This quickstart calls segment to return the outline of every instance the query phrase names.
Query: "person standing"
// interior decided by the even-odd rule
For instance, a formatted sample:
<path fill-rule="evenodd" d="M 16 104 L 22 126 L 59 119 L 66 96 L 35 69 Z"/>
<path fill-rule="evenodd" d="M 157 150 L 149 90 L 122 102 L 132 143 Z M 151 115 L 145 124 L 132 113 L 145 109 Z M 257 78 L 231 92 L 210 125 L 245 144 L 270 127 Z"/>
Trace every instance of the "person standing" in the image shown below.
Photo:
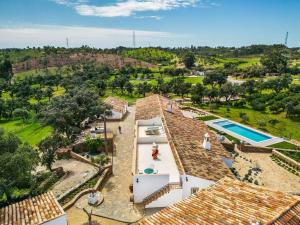
<path fill-rule="evenodd" d="M 119 129 L 119 134 L 122 134 L 122 129 L 120 125 L 119 124 L 118 131 Z"/>

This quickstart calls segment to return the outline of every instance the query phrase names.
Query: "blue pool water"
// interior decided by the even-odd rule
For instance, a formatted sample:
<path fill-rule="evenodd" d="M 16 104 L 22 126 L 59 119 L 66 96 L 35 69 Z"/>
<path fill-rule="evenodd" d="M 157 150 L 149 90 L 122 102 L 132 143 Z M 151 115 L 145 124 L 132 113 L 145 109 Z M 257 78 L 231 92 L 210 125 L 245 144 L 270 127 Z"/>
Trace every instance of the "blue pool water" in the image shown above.
<path fill-rule="evenodd" d="M 272 138 L 268 136 L 258 132 L 254 131 L 242 126 L 231 122 L 226 120 L 222 121 L 214 122 L 214 124 L 218 125 L 230 131 L 253 141 L 258 142 L 264 141 Z"/>

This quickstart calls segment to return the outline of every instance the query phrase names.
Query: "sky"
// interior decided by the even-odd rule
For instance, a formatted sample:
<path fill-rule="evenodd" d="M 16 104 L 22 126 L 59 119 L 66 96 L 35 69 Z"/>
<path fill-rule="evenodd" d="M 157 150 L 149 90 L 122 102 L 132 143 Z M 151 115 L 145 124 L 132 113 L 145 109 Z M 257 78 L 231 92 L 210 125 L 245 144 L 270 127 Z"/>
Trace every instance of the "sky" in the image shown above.
<path fill-rule="evenodd" d="M 83 45 L 99 48 L 108 48 L 120 46 L 133 47 L 133 30 L 135 31 L 136 47 L 154 46 L 171 47 L 208 46 L 233 46 L 237 47 L 255 44 L 283 44 L 287 32 L 289 32 L 288 47 L 300 47 L 300 0 L 0 0 L 0 48 L 44 46 L 66 46 L 68 37 L 69 47 L 79 47 Z"/>

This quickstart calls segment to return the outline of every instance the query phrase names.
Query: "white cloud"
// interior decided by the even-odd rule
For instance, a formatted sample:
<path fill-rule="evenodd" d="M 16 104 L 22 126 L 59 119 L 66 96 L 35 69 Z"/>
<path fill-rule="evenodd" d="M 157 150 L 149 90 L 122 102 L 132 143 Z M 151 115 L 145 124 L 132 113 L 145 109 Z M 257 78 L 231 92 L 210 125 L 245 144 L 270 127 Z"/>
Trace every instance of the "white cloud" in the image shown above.
<path fill-rule="evenodd" d="M 132 46 L 132 30 L 126 29 L 99 28 L 95 27 L 65 26 L 53 26 L 35 25 L 36 26 L 13 27 L 15 28 L 5 27 L 7 28 L 0 27 L 0 48 L 36 46 L 43 46 L 47 45 L 56 46 L 66 46 L 66 38 L 68 37 L 70 43 L 70 47 L 79 47 L 83 45 L 88 45 L 92 47 L 109 48 L 119 46 Z M 140 30 L 135 30 L 137 46 L 146 46 L 150 43 L 152 45 L 160 45 L 164 43 L 169 43 L 170 39 L 178 36 L 172 33 Z"/>
<path fill-rule="evenodd" d="M 154 11 L 169 10 L 182 7 L 188 7 L 195 6 L 199 0 L 127 0 L 125 1 L 118 2 L 114 4 L 104 6 L 100 6 L 85 4 L 78 4 L 74 5 L 75 10 L 81 15 L 86 16 L 111 17 L 118 17 L 123 16 L 125 17 L 130 16 L 138 12 Z M 63 0 L 55 0 L 58 1 L 65 1 Z"/>
<path fill-rule="evenodd" d="M 152 19 L 159 20 L 163 19 L 163 17 L 154 15 L 150 16 L 136 16 L 133 18 L 138 19 L 149 19 L 147 18 Z"/>

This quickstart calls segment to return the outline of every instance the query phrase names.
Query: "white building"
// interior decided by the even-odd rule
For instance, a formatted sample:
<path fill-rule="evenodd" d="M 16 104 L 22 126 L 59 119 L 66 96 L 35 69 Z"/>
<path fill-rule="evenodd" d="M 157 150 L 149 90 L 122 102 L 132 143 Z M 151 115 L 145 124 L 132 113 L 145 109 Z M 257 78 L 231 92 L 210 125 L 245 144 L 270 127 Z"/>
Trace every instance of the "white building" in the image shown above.
<path fill-rule="evenodd" d="M 67 225 L 67 219 L 66 214 L 58 202 L 52 192 L 44 194 L 21 201 L 10 205 L 0 209 L 0 224 L 3 225 L 30 225 L 42 225 L 40 224 L 47 225 Z"/>
<path fill-rule="evenodd" d="M 106 104 L 111 107 L 111 109 L 112 115 L 107 118 L 107 119 L 116 120 L 122 120 L 123 118 L 126 114 L 128 110 L 128 102 L 124 100 L 110 96 L 104 100 L 105 104 Z"/>
<path fill-rule="evenodd" d="M 230 155 L 217 140 L 216 136 L 211 132 L 203 122 L 184 117 L 176 103 L 172 102 L 165 98 L 158 95 L 154 95 L 138 100 L 136 106 L 136 116 L 133 167 L 132 169 L 133 177 L 133 202 L 145 204 L 145 208 L 152 208 L 165 207 L 177 202 L 190 196 L 193 192 L 207 187 L 225 176 L 234 177 L 229 168 L 233 162 Z M 158 149 L 157 159 L 151 155 L 156 153 L 156 145 Z M 208 146 L 207 141 L 210 143 L 211 148 L 205 149 L 203 146 Z M 206 133 L 207 138 L 205 145 L 203 144 Z"/>

